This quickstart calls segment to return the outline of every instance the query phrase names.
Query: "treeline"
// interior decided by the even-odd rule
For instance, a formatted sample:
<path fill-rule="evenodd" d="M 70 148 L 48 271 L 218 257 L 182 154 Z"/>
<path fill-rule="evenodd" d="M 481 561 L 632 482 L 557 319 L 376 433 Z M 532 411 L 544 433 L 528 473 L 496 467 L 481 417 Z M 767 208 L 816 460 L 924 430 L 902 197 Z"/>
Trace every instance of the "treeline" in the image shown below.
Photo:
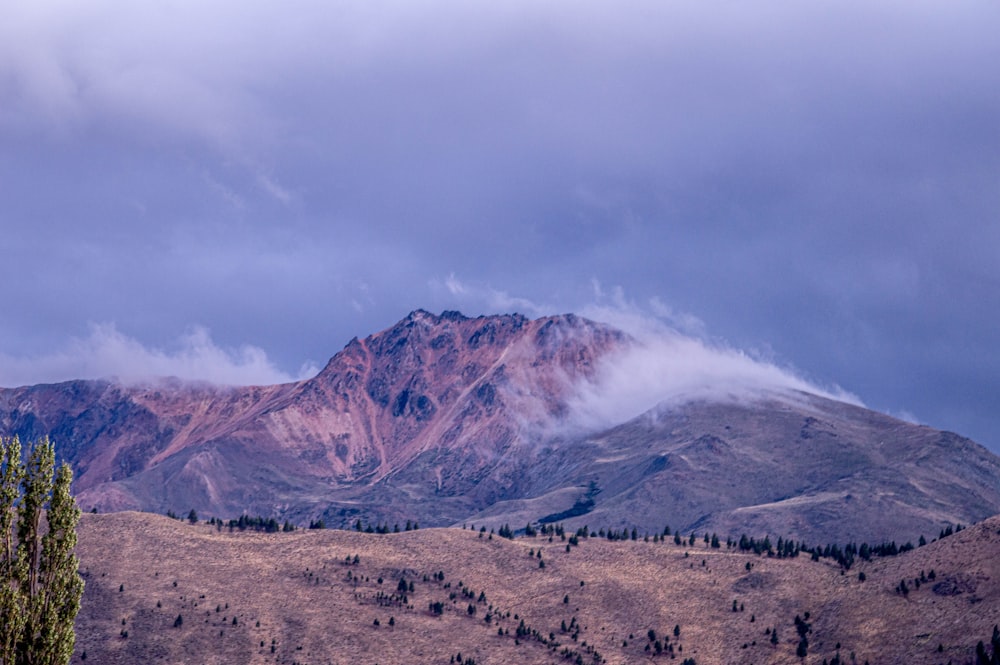
<path fill-rule="evenodd" d="M 742 535 L 736 546 L 741 551 L 781 558 L 792 558 L 804 553 L 810 555 L 812 560 L 831 559 L 848 571 L 858 558 L 868 561 L 875 557 L 894 556 L 914 549 L 914 545 L 909 542 L 899 546 L 894 541 L 880 544 L 856 543 L 848 543 L 844 545 L 833 544 L 811 547 L 802 542 L 779 538 L 773 546 L 768 536 L 760 540 Z"/>
<path fill-rule="evenodd" d="M 898 546 L 894 540 L 888 543 L 874 544 L 863 543 L 859 545 L 852 542 L 841 547 L 834 544 L 829 544 L 824 547 L 808 548 L 800 544 L 800 551 L 808 552 L 814 561 L 823 558 L 832 559 L 848 571 L 857 558 L 868 561 L 875 557 L 882 557 L 895 556 L 916 549 L 911 541 Z M 940 530 L 937 540 L 950 536 L 964 529 L 960 523 L 954 527 L 950 525 Z M 922 535 L 918 541 L 918 547 L 922 547 L 928 543 Z"/>
<path fill-rule="evenodd" d="M 215 526 L 220 530 L 225 526 L 231 531 L 237 530 L 244 531 L 248 530 L 267 533 L 288 532 L 295 531 L 297 527 L 286 520 L 281 525 L 275 517 L 266 518 L 260 515 L 252 517 L 243 513 L 238 519 L 231 519 L 226 522 L 217 518 L 210 518 L 208 523 Z"/>
<path fill-rule="evenodd" d="M 226 520 L 215 517 L 208 518 L 205 523 L 215 526 L 219 530 L 227 528 L 231 531 L 244 531 L 248 530 L 267 533 L 290 532 L 297 530 L 299 526 L 287 520 L 281 521 L 275 517 L 254 516 L 243 514 L 237 518 Z M 388 523 L 365 523 L 359 518 L 354 522 L 353 529 L 359 532 L 378 534 L 398 533 L 402 531 L 410 531 L 419 529 L 419 524 L 413 520 L 407 520 L 402 528 L 398 523 L 390 527 Z M 196 524 L 200 521 L 196 511 L 192 509 L 186 516 L 180 516 L 171 509 L 166 512 L 167 517 Z M 311 530 L 327 529 L 324 519 L 310 520 L 307 528 Z"/>
<path fill-rule="evenodd" d="M 407 520 L 402 530 L 397 522 L 391 529 L 387 523 L 384 524 L 380 523 L 373 525 L 369 523 L 365 525 L 359 517 L 354 524 L 354 530 L 359 532 L 381 534 L 398 533 L 402 531 L 408 532 L 419 529 L 419 525 L 416 521 Z"/>
<path fill-rule="evenodd" d="M 218 531 L 227 528 L 231 531 L 252 531 L 268 533 L 286 532 L 293 532 L 299 528 L 287 520 L 280 522 L 276 517 L 253 516 L 243 514 L 237 518 L 226 520 L 214 517 L 209 518 L 206 523 L 216 527 Z M 186 520 L 194 525 L 199 521 L 196 511 L 192 509 L 186 518 L 178 516 L 171 510 L 167 511 L 166 516 L 173 519 Z M 325 529 L 325 523 L 321 520 L 311 520 L 308 529 Z"/>
<path fill-rule="evenodd" d="M 809 546 L 804 542 L 780 537 L 774 542 L 767 536 L 756 538 L 742 534 L 738 540 L 726 537 L 725 548 L 769 557 L 792 558 L 805 554 L 815 560 L 830 559 L 848 571 L 858 559 L 868 561 L 876 557 L 896 556 L 928 543 L 922 535 L 915 547 L 911 541 L 900 545 L 894 541 L 878 543 L 848 543 L 843 545 L 832 543 L 820 546 Z M 694 547 L 701 539 L 707 548 L 722 549 L 723 543 L 717 534 L 705 532 L 700 539 L 693 531 L 687 537 L 667 526 L 652 536 L 647 531 L 640 536 L 637 527 L 614 528 L 610 527 L 591 531 L 586 524 L 569 536 L 563 523 L 526 524 L 522 529 L 515 529 L 506 523 L 495 530 L 490 528 L 489 536 L 497 535 L 512 540 L 519 535 L 526 537 L 547 537 L 551 543 L 556 537 L 576 547 L 580 539 L 599 538 L 615 541 L 638 541 L 664 543 L 672 539 L 675 545 Z M 245 514 L 227 521 L 212 516 L 207 523 L 221 529 L 271 533 L 295 531 L 298 527 L 286 519 L 282 524 L 275 517 L 251 516 Z M 406 532 L 420 529 L 419 523 L 413 520 L 406 520 L 405 524 L 368 523 L 357 517 L 352 529 L 362 533 L 383 534 Z M 942 527 L 937 539 L 942 539 L 963 530 L 963 525 Z M 325 529 L 326 525 L 322 519 L 309 521 L 308 529 Z M 197 513 L 192 509 L 186 519 L 192 523 L 198 523 Z M 180 520 L 185 519 L 168 510 L 167 516 Z M 480 537 L 487 535 L 487 528 L 483 526 L 479 527 Z M 476 530 L 474 523 L 470 529 Z"/>
<path fill-rule="evenodd" d="M 775 542 L 768 537 L 754 538 L 744 534 L 737 540 L 726 538 L 725 549 L 737 549 L 741 552 L 780 558 L 793 558 L 805 553 L 815 561 L 822 559 L 831 559 L 848 571 L 858 559 L 868 561 L 876 557 L 895 556 L 916 548 L 911 541 L 900 545 L 894 541 L 878 543 L 849 543 L 842 545 L 833 543 L 820 546 L 809 546 L 805 542 L 779 537 Z M 580 539 L 599 538 L 615 541 L 623 541 L 666 542 L 670 537 L 677 546 L 686 545 L 692 547 L 702 540 L 707 548 L 721 549 L 723 544 L 717 534 L 705 532 L 701 539 L 693 532 L 684 537 L 679 531 L 673 533 L 668 525 L 660 532 L 650 536 L 648 532 L 640 536 L 637 528 L 600 528 L 595 532 L 585 525 L 576 530 L 575 534 L 569 537 L 572 545 L 577 545 Z M 567 540 L 565 527 L 561 524 L 541 524 L 537 528 L 529 522 L 524 529 L 515 531 L 508 523 L 503 525 L 495 532 L 501 537 L 512 539 L 521 533 L 526 537 L 545 536 Z M 963 530 L 963 525 L 942 527 L 937 539 L 941 539 Z M 917 547 L 928 543 L 921 535 Z M 482 535 L 487 531 L 484 525 L 480 530 Z"/>

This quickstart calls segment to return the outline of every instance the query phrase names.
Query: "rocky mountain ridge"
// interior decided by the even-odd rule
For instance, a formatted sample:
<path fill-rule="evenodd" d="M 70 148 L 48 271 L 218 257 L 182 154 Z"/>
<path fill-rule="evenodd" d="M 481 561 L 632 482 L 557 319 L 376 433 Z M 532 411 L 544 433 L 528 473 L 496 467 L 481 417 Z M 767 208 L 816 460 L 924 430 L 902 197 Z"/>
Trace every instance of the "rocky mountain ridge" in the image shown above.
<path fill-rule="evenodd" d="M 667 524 L 683 529 L 786 534 L 812 541 L 930 536 L 945 524 L 976 521 L 1000 511 L 1000 460 L 980 446 L 956 435 L 905 423 L 871 411 L 807 393 L 765 392 L 745 400 L 699 401 L 663 407 L 601 432 L 572 427 L 571 399 L 577 386 L 597 380 L 598 369 L 637 342 L 622 331 L 569 314 L 532 320 L 516 315 L 469 318 L 453 311 L 437 315 L 418 310 L 383 332 L 350 341 L 314 379 L 276 386 L 222 387 L 165 380 L 142 385 L 81 381 L 0 390 L 0 433 L 26 438 L 53 437 L 61 456 L 75 465 L 78 500 L 85 509 L 196 512 L 228 518 L 247 512 L 301 522 L 322 518 L 330 526 L 418 521 L 426 526 L 474 522 L 494 526 L 551 520 L 654 532 Z"/>

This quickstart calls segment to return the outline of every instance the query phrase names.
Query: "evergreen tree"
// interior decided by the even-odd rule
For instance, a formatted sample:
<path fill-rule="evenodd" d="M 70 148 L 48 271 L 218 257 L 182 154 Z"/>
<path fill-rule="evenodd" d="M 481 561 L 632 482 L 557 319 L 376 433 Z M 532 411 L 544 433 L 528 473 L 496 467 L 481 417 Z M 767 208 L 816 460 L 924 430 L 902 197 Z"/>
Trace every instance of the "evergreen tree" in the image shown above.
<path fill-rule="evenodd" d="M 54 447 L 47 438 L 36 442 L 24 463 L 20 442 L 16 437 L 0 441 L 0 665 L 63 665 L 69 662 L 75 641 L 74 623 L 83 589 L 83 581 L 78 574 L 78 560 L 74 553 L 76 542 L 76 527 L 80 513 L 70 492 L 72 473 L 68 465 L 62 465 L 56 472 Z"/>

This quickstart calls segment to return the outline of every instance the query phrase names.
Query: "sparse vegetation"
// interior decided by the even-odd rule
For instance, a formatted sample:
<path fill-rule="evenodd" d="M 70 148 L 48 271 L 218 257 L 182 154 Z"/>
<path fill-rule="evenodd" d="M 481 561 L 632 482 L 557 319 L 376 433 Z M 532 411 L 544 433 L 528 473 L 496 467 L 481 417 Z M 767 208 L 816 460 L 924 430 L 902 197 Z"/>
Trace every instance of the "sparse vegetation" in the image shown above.
<path fill-rule="evenodd" d="M 880 603 L 899 602 L 884 612 L 899 612 L 905 600 L 888 592 L 901 579 L 911 588 L 919 581 L 921 593 L 931 594 L 932 578 L 942 580 L 941 565 L 915 565 L 910 557 L 880 557 L 856 563 L 874 582 L 849 586 L 857 601 L 830 611 L 823 596 L 843 579 L 836 561 L 821 556 L 817 565 L 807 558 L 740 550 L 738 540 L 720 538 L 718 549 L 699 530 L 695 545 L 675 548 L 638 534 L 616 539 L 582 527 L 571 535 L 557 525 L 538 526 L 535 536 L 518 533 L 488 541 L 488 528 L 432 530 L 404 540 L 344 531 L 301 532 L 280 538 L 198 531 L 160 520 L 176 537 L 189 531 L 200 539 L 198 558 L 207 562 L 231 560 L 231 547 L 240 546 L 241 557 L 251 556 L 261 580 L 249 594 L 234 586 L 205 586 L 207 580 L 182 567 L 157 563 L 158 572 L 101 577 L 103 569 L 92 578 L 111 592 L 126 580 L 121 602 L 146 609 L 162 599 L 158 613 L 167 628 L 182 611 L 186 619 L 178 629 L 186 641 L 203 636 L 210 650 L 230 649 L 247 638 L 274 663 L 325 662 L 328 646 L 310 636 L 345 630 L 359 614 L 367 627 L 366 642 L 388 661 L 411 661 L 414 648 L 435 654 L 444 645 L 480 662 L 579 663 L 668 661 L 799 663 L 797 652 L 804 649 L 806 662 L 847 663 L 840 653 L 841 635 L 830 636 L 828 626 L 854 615 L 875 612 Z M 779 608 L 775 591 L 790 574 L 804 590 L 792 598 L 825 617 L 821 624 L 801 611 L 797 622 Z M 148 618 L 119 625 L 128 611 L 118 611 L 113 638 L 124 644 L 119 630 L 129 630 L 128 643 L 137 645 L 154 633 Z M 885 662 L 872 644 L 855 638 L 845 649 L 860 654 L 855 662 Z M 650 624 L 635 598 L 651 598 L 671 621 Z M 942 636 L 927 653 L 959 654 L 956 638 Z M 558 531 L 578 542 L 568 554 L 563 546 L 544 548 L 545 537 L 559 538 Z M 103 646 L 88 640 L 86 650 L 99 663 Z M 205 624 L 204 609 L 218 606 L 227 609 Z M 264 551 L 293 553 L 292 558 L 262 559 Z M 268 647 L 255 645 L 272 638 L 264 630 L 285 636 Z M 734 638 L 718 643 L 708 635 L 721 630 Z M 105 549 L 99 560 L 115 560 L 124 553 Z M 233 611 L 225 606 L 234 590 L 241 594 Z M 109 515 L 88 518 L 96 524 L 120 519 Z M 254 550 L 246 549 L 247 539 L 257 539 Z M 950 602 L 951 596 L 935 596 L 939 603 Z M 797 633 L 800 623 L 809 625 L 804 635 Z M 935 550 L 932 542 L 919 552 Z"/>

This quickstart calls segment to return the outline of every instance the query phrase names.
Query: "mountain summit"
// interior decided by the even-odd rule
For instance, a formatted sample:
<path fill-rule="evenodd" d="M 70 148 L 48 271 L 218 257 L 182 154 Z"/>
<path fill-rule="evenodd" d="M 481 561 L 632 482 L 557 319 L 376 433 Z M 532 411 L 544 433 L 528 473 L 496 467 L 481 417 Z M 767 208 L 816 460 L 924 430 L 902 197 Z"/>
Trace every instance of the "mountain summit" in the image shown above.
<path fill-rule="evenodd" d="M 185 512 L 194 507 L 202 516 L 273 515 L 300 522 L 322 518 L 329 525 L 415 521 L 425 526 L 473 522 L 494 525 L 547 521 L 657 531 L 667 524 L 685 530 L 781 534 L 816 541 L 930 537 L 946 524 L 976 521 L 1000 511 L 1000 460 L 980 446 L 957 435 L 905 423 L 854 405 L 795 390 L 743 392 L 740 399 L 699 399 L 666 403 L 629 420 L 596 430 L 583 427 L 573 413 L 582 387 L 590 399 L 600 398 L 601 378 L 639 342 L 620 330 L 573 315 L 528 319 L 518 314 L 469 318 L 453 311 L 435 315 L 419 309 L 385 331 L 349 342 L 313 379 L 282 385 L 232 388 L 165 380 L 144 385 L 83 381 L 0 390 L 0 432 L 30 439 L 48 434 L 76 470 L 78 499 L 83 508 Z"/>

